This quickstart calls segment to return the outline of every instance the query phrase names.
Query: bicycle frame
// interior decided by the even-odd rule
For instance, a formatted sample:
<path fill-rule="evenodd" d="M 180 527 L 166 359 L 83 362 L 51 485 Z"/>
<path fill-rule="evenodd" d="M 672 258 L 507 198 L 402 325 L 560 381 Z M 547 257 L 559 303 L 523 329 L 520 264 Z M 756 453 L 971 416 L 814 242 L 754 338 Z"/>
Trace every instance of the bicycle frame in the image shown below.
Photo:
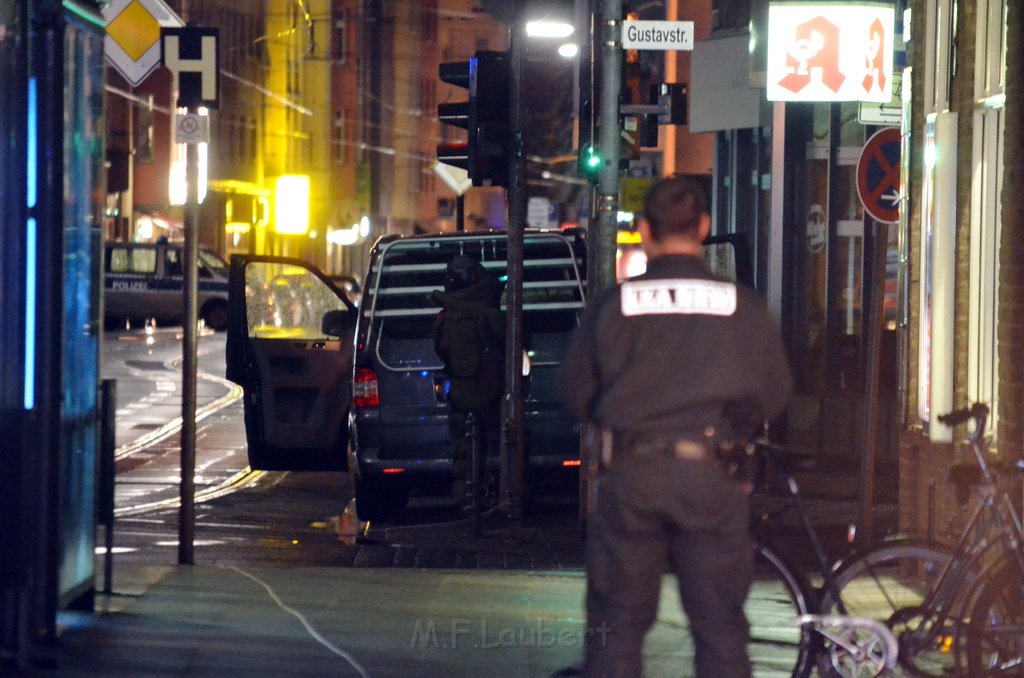
<path fill-rule="evenodd" d="M 895 667 L 898 651 L 897 640 L 888 627 L 878 621 L 850 616 L 839 595 L 839 589 L 823 543 L 814 526 L 801 497 L 798 484 L 788 470 L 776 473 L 785 483 L 787 494 L 787 504 L 772 516 L 759 535 L 761 543 L 770 545 L 772 536 L 790 508 L 796 511 L 805 535 L 810 543 L 824 582 L 823 586 L 815 591 L 818 597 L 815 613 L 804 615 L 793 621 L 799 626 L 813 628 L 817 635 L 843 650 L 858 665 L 868 664 L 876 672 Z M 827 590 L 836 602 L 838 614 L 820 615 L 820 598 L 822 590 Z M 812 656 L 816 656 L 823 652 L 825 646 L 818 642 L 811 648 Z M 873 646 L 882 648 L 880 656 L 872 650 Z"/>
<path fill-rule="evenodd" d="M 967 438 L 982 474 L 979 486 L 981 499 L 974 508 L 953 549 L 951 557 L 940 572 L 937 580 L 920 605 L 920 609 L 929 612 L 929 623 L 925 627 L 925 633 L 914 638 L 918 643 L 927 644 L 934 641 L 949 620 L 959 625 L 965 623 L 973 601 L 984 579 L 983 572 L 987 569 L 985 561 L 993 548 L 1001 547 L 1001 558 L 1015 563 L 1024 577 L 1024 555 L 1020 548 L 1024 541 L 1024 531 L 1008 494 L 999 487 L 999 479 L 986 461 L 983 448 L 985 427 L 988 410 L 984 406 L 976 405 L 969 410 L 955 412 L 944 416 L 952 423 L 960 423 L 974 418 L 977 427 Z M 977 579 L 965 590 L 964 585 L 972 572 L 977 574 Z"/>

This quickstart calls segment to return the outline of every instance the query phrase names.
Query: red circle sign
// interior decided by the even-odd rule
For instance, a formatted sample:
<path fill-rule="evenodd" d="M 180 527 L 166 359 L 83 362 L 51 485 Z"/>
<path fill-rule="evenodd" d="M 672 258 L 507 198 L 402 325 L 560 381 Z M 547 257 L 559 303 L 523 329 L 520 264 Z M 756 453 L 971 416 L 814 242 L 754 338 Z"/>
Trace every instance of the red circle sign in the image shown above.
<path fill-rule="evenodd" d="M 867 213 L 877 221 L 888 223 L 895 222 L 899 220 L 901 157 L 901 140 L 899 127 L 881 129 L 869 138 L 864 147 L 857 164 L 857 185 L 858 195 Z"/>

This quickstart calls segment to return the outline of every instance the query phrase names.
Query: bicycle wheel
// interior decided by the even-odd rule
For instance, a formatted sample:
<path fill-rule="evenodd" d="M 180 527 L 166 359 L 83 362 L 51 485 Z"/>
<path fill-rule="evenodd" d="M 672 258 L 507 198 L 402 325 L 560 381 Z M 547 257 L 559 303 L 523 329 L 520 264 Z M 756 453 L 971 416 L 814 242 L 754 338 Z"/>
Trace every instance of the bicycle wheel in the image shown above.
<path fill-rule="evenodd" d="M 963 636 L 960 632 L 964 595 L 968 587 L 952 586 L 948 595 L 950 619 L 936 629 L 934 611 L 921 605 L 951 557 L 949 550 L 939 545 L 908 539 L 900 539 L 883 543 L 853 557 L 839 566 L 833 573 L 838 593 L 849 615 L 884 622 L 892 629 L 899 642 L 899 675 L 938 676 L 954 675 L 958 672 L 957 640 Z M 828 646 L 819 655 L 819 673 L 823 676 L 842 675 L 843 656 L 840 648 Z M 839 610 L 831 592 L 826 585 L 821 600 L 821 614 L 838 614 Z M 944 605 L 946 601 L 939 599 L 935 605 Z"/>
<path fill-rule="evenodd" d="M 813 613 L 812 593 L 806 581 L 786 559 L 766 546 L 760 545 L 756 548 L 754 580 L 745 605 L 746 615 L 750 625 L 750 643 L 748 650 L 755 678 L 784 677 L 807 678 L 813 666 L 813 632 L 793 624 L 798 615 Z"/>
<path fill-rule="evenodd" d="M 988 577 L 972 608 L 966 643 L 966 659 L 968 674 L 971 678 L 993 677 L 1008 678 L 1024 676 L 1024 575 L 1013 566 L 1001 567 L 993 577 Z"/>

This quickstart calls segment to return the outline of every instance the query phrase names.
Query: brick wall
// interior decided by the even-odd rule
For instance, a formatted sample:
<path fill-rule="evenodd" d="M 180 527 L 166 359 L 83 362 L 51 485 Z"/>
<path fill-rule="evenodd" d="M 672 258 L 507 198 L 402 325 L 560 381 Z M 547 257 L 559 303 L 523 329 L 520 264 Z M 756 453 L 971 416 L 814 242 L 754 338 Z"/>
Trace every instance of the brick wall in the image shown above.
<path fill-rule="evenodd" d="M 1024 447 L 1024 343 L 1024 211 L 1020 206 L 1020 196 L 1024 194 L 1024 78 L 1024 3 L 1009 0 L 1008 7 L 1004 157 L 998 322 L 999 382 L 999 448 L 1002 453 L 1021 458 Z M 911 347 L 908 357 L 908 429 L 901 434 L 900 455 L 900 530 L 925 536 L 930 528 L 938 539 L 946 537 L 957 527 L 956 518 L 964 512 L 955 499 L 946 470 L 966 452 L 951 445 L 932 445 L 916 425 L 918 375 L 916 330 L 920 315 L 917 299 L 920 278 L 921 158 L 924 125 L 920 87 L 914 89 L 913 149 L 910 192 L 911 279 Z M 953 83 L 952 106 L 959 114 L 960 144 L 957 207 L 956 303 L 955 322 L 956 331 L 954 399 L 957 404 L 966 403 L 968 286 L 969 271 L 972 129 L 975 26 L 977 20 L 973 1 L 958 4 L 958 73 Z M 923 22 L 914 22 L 916 51 L 910 57 L 917 73 L 924 71 Z M 924 0 L 913 0 L 914 16 L 925 16 L 926 9 Z M 962 438 L 964 431 L 959 429 L 955 437 Z"/>
<path fill-rule="evenodd" d="M 1000 245 L 1000 263 L 998 333 L 1000 421 L 999 430 L 1000 449 L 1020 459 L 1024 448 L 1024 361 L 1021 357 L 1024 352 L 1024 212 L 1021 208 L 1021 197 L 1024 193 L 1024 89 L 1024 4 L 1018 0 L 1007 0 L 1007 40 L 1004 157 L 1005 170 L 1002 192 L 1002 239 Z"/>

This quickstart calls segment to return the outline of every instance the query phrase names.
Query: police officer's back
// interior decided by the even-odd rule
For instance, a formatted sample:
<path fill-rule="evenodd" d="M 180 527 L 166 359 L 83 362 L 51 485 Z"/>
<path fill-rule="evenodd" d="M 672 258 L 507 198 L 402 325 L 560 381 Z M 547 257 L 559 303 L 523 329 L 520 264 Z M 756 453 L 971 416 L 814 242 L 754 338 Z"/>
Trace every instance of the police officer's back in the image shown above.
<path fill-rule="evenodd" d="M 640 676 L 643 639 L 655 618 L 662 574 L 671 570 L 679 580 L 680 594 L 694 636 L 698 676 L 725 678 L 750 676 L 746 652 L 747 628 L 742 609 L 752 574 L 752 552 L 747 534 L 748 508 L 744 488 L 727 474 L 718 452 L 746 434 L 756 422 L 780 415 L 791 392 L 791 379 L 781 340 L 756 292 L 713 275 L 703 262 L 701 243 L 707 233 L 704 194 L 694 181 L 674 177 L 657 183 L 647 197 L 640 229 L 649 258 L 647 272 L 599 294 L 588 309 L 563 362 L 563 402 L 572 414 L 611 433 L 612 458 L 599 483 L 596 512 L 588 524 L 586 675 Z"/>

